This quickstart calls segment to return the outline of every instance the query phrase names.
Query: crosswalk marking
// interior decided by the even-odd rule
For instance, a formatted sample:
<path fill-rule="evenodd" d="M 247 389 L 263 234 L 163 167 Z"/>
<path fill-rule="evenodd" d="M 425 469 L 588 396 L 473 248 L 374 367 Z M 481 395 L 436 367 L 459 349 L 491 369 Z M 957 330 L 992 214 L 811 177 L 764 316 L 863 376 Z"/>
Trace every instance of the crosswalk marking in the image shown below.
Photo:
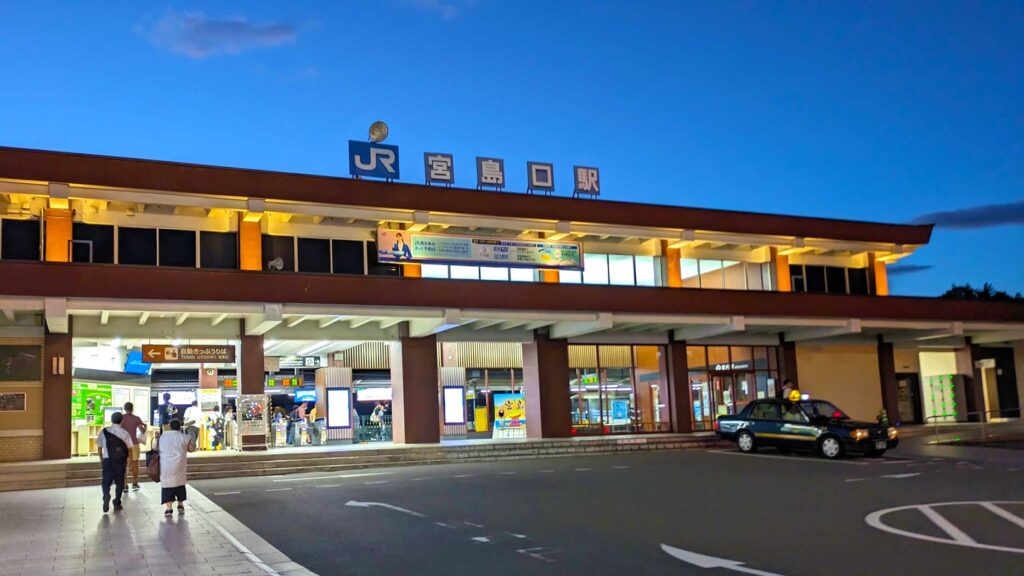
<path fill-rule="evenodd" d="M 982 502 L 980 505 L 995 514 L 1023 529 L 1024 529 L 1024 518 L 1019 517 L 1004 509 L 990 502 Z"/>

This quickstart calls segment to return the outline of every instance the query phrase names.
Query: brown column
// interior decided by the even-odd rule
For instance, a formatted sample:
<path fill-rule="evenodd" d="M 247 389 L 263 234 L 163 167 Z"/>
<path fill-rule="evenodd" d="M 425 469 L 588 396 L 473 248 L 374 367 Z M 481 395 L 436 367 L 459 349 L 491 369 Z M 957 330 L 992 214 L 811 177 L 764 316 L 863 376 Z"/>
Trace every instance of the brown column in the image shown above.
<path fill-rule="evenodd" d="M 898 404 L 898 391 L 895 366 L 894 349 L 893 344 L 883 341 L 882 335 L 878 335 L 877 342 L 877 350 L 880 380 L 883 405 L 890 422 L 897 423 L 901 421 Z"/>
<path fill-rule="evenodd" d="M 392 422 L 394 443 L 401 444 L 440 443 L 440 420 L 438 383 L 437 344 L 435 336 L 416 338 L 408 336 L 408 323 L 403 323 L 400 328 L 400 339 L 390 343 L 390 365 L 392 388 Z"/>
<path fill-rule="evenodd" d="M 661 240 L 662 253 L 665 261 L 666 276 L 665 280 L 666 286 L 677 288 L 682 287 L 681 270 L 681 264 L 680 259 L 681 253 L 679 248 L 669 248 L 669 244 L 667 240 Z"/>
<path fill-rule="evenodd" d="M 44 343 L 43 416 L 43 459 L 63 459 L 71 457 L 71 411 L 72 389 L 72 318 L 68 317 L 68 334 L 56 334 L 46 331 Z"/>
<path fill-rule="evenodd" d="M 789 259 L 787 255 L 780 255 L 778 247 L 771 247 L 769 250 L 771 264 L 772 276 L 774 283 L 773 287 L 775 291 L 784 292 L 792 292 L 792 283 L 789 268 Z"/>
<path fill-rule="evenodd" d="M 265 382 L 263 344 L 264 339 L 262 335 L 252 336 L 246 335 L 245 322 L 243 318 L 240 322 L 240 338 L 241 348 L 237 374 L 239 379 L 239 394 L 265 394 Z M 244 435 L 242 439 L 243 450 L 266 450 L 266 437 L 259 435 Z"/>
<path fill-rule="evenodd" d="M 571 422 L 568 375 L 568 341 L 563 339 L 550 339 L 546 331 L 536 330 L 534 341 L 522 344 L 523 366 L 523 375 L 525 388 L 527 431 L 528 438 L 563 438 L 571 436 Z"/>
<path fill-rule="evenodd" d="M 786 380 L 792 380 L 795 388 L 799 389 L 799 382 L 797 364 L 796 343 L 785 340 L 784 333 L 780 333 L 779 336 L 780 343 L 779 348 L 779 356 L 781 382 L 777 383 L 776 388 L 776 395 L 780 398 L 782 389 Z"/>
<path fill-rule="evenodd" d="M 686 342 L 672 341 L 669 346 L 669 388 L 670 396 L 669 401 L 673 432 L 693 432 L 692 409 L 688 371 L 688 364 L 686 352 Z"/>

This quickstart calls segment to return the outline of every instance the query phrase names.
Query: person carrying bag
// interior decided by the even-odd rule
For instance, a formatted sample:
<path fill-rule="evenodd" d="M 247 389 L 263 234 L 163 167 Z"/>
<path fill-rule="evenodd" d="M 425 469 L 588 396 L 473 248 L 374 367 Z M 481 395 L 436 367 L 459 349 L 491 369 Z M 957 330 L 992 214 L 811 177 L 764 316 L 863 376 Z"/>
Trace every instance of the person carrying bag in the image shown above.
<path fill-rule="evenodd" d="M 158 483 L 160 482 L 160 467 L 159 444 L 159 436 L 156 437 L 153 449 L 147 452 L 146 457 L 146 464 L 147 474 L 151 481 Z"/>

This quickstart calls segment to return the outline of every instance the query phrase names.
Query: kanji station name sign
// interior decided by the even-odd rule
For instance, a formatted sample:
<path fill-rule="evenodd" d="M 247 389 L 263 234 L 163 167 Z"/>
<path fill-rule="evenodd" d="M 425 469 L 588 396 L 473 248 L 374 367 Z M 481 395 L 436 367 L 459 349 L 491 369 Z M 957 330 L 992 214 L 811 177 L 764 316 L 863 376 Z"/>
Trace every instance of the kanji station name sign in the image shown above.
<path fill-rule="evenodd" d="M 142 352 L 144 361 L 148 363 L 234 363 L 236 359 L 236 351 L 233 345 L 190 345 L 178 346 L 144 345 Z"/>

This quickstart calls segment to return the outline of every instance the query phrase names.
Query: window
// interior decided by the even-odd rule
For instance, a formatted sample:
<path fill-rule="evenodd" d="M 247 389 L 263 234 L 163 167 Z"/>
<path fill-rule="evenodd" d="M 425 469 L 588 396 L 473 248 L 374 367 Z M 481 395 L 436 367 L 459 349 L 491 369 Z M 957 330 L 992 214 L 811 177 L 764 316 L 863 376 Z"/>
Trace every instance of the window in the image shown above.
<path fill-rule="evenodd" d="M 753 406 L 750 417 L 754 419 L 767 420 L 778 420 L 781 418 L 778 404 L 774 402 L 760 402 Z"/>
<path fill-rule="evenodd" d="M 831 267 L 826 267 L 827 294 L 847 294 L 846 269 L 841 267 Z"/>
<path fill-rule="evenodd" d="M 772 263 L 762 263 L 761 265 L 762 285 L 764 290 L 773 290 L 772 275 Z"/>
<path fill-rule="evenodd" d="M 510 280 L 516 282 L 536 282 L 536 272 L 534 269 L 526 268 L 512 268 L 510 271 Z"/>
<path fill-rule="evenodd" d="M 382 264 L 378 262 L 377 253 L 377 243 L 374 241 L 367 241 L 366 248 L 367 270 L 369 275 L 399 276 L 399 266 L 392 264 Z"/>
<path fill-rule="evenodd" d="M 338 274 L 356 274 L 360 275 L 364 274 L 364 247 L 362 241 L 339 240 L 332 240 L 332 272 Z"/>
<path fill-rule="evenodd" d="M 3 219 L 0 223 L 0 235 L 2 235 L 2 245 L 0 245 L 0 258 L 12 260 L 41 260 L 40 239 L 40 224 L 38 220 L 25 220 Z"/>
<path fill-rule="evenodd" d="M 216 269 L 238 269 L 238 242 L 237 233 L 231 232 L 223 233 L 200 231 L 200 267 Z"/>
<path fill-rule="evenodd" d="M 655 257 L 651 256 L 635 256 L 636 286 L 645 286 L 652 287 L 658 285 L 656 271 L 656 264 Z"/>
<path fill-rule="evenodd" d="M 423 264 L 421 268 L 421 277 L 426 278 L 431 278 L 448 279 L 448 265 Z"/>
<path fill-rule="evenodd" d="M 501 281 L 509 281 L 509 269 L 501 267 L 480 267 L 480 280 Z"/>
<path fill-rule="evenodd" d="M 804 268 L 804 273 L 806 289 L 808 293 L 826 293 L 825 266 L 806 265 Z"/>
<path fill-rule="evenodd" d="M 196 267 L 196 231 L 161 229 L 157 232 L 159 236 L 159 256 L 158 265 L 176 267 Z"/>
<path fill-rule="evenodd" d="M 631 286 L 636 285 L 636 276 L 634 268 L 634 257 L 629 255 L 608 255 L 608 276 L 610 284 Z"/>
<path fill-rule="evenodd" d="M 724 286 L 724 277 L 722 269 L 722 261 L 718 260 L 699 260 L 700 280 L 700 287 L 707 289 L 722 289 Z"/>
<path fill-rule="evenodd" d="M 863 268 L 850 268 L 846 271 L 848 272 L 849 288 L 849 293 L 857 295 L 869 295 L 869 291 L 867 269 Z"/>
<path fill-rule="evenodd" d="M 478 280 L 480 277 L 480 268 L 475 266 L 462 266 L 452 265 L 450 268 L 450 279 L 467 279 Z"/>
<path fill-rule="evenodd" d="M 157 265 L 157 229 L 118 227 L 118 263 L 130 265 Z"/>
<path fill-rule="evenodd" d="M 266 234 L 262 236 L 262 250 L 263 270 L 268 271 L 274 271 L 295 272 L 294 238 L 285 236 L 274 236 Z"/>
<path fill-rule="evenodd" d="M 588 284 L 607 285 L 609 282 L 609 275 L 607 254 L 596 254 L 584 253 L 584 260 L 583 283 Z"/>
<path fill-rule="evenodd" d="M 109 225 L 98 225 L 82 223 L 73 223 L 73 238 L 75 242 L 72 245 L 72 262 L 114 263 L 114 227 Z M 91 256 L 89 249 L 91 242 Z"/>
<path fill-rule="evenodd" d="M 745 267 L 743 262 L 733 261 L 723 261 L 722 264 L 724 275 L 724 288 L 736 290 L 747 290 Z"/>
<path fill-rule="evenodd" d="M 583 274 L 579 271 L 559 270 L 559 283 L 566 284 L 578 284 L 582 283 Z"/>
<path fill-rule="evenodd" d="M 764 290 L 762 265 L 754 263 L 745 263 L 747 290 Z"/>
<path fill-rule="evenodd" d="M 298 258 L 298 272 L 321 273 L 330 273 L 331 269 L 330 241 L 325 239 L 297 238 Z"/>
<path fill-rule="evenodd" d="M 790 265 L 791 288 L 793 292 L 806 292 L 806 286 L 803 267 L 802 265 Z"/>
<path fill-rule="evenodd" d="M 683 287 L 690 288 L 701 288 L 700 277 L 700 273 L 697 259 L 682 258 L 680 262 L 680 271 Z"/>

